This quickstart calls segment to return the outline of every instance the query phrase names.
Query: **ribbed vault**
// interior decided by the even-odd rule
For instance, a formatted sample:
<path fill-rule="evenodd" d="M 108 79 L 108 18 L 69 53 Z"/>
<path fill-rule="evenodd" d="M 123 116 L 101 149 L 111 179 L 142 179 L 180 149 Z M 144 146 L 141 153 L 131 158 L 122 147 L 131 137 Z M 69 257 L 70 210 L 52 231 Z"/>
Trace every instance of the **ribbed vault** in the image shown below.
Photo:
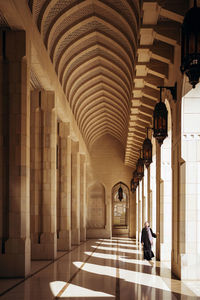
<path fill-rule="evenodd" d="M 105 134 L 111 134 L 123 144 L 125 149 L 126 144 L 133 87 L 133 80 L 134 68 L 140 22 L 140 11 L 139 0 L 120 1 L 104 0 L 31 0 L 29 5 L 36 23 L 40 32 L 61 84 L 66 94 L 67 99 L 73 112 L 79 127 L 88 146 L 90 146 L 101 136 Z"/>

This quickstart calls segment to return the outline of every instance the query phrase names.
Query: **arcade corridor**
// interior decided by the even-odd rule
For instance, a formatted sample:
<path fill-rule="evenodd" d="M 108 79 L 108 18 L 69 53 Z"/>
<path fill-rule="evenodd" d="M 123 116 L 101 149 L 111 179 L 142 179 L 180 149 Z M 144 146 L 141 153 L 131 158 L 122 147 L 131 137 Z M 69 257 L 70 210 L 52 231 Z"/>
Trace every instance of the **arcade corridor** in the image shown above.
<path fill-rule="evenodd" d="M 127 300 L 198 299 L 200 295 L 200 79 L 200 0 L 0 0 L 0 291 L 2 299 L 41 300 L 58 298 L 97 299 L 113 298 Z M 140 240 L 141 231 L 146 221 L 150 223 L 152 229 L 157 235 L 154 252 L 156 258 L 150 263 L 142 259 Z M 149 248 L 153 237 L 148 235 Z"/>

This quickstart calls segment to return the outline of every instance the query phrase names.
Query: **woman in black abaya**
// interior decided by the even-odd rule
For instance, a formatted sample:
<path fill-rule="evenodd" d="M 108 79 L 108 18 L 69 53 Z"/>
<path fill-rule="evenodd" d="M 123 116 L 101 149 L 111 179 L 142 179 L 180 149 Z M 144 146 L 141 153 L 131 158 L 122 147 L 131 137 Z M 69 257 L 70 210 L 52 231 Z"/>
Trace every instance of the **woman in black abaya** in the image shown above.
<path fill-rule="evenodd" d="M 143 244 L 144 258 L 144 259 L 149 260 L 151 260 L 154 256 L 154 254 L 151 248 L 152 248 L 153 241 L 153 237 L 156 238 L 157 236 L 152 230 L 150 227 L 148 222 L 145 222 L 144 227 L 142 230 L 141 239 L 141 243 Z"/>

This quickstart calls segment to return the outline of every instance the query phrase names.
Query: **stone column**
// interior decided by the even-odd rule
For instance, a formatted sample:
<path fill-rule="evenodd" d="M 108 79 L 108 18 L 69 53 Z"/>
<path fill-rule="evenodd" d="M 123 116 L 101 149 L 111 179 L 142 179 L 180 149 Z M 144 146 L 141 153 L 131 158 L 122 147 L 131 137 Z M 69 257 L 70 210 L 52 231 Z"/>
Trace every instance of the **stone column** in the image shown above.
<path fill-rule="evenodd" d="M 154 138 L 152 141 L 153 150 L 152 157 L 152 163 L 150 167 L 151 173 L 150 183 L 151 193 L 151 217 L 150 225 L 154 232 L 156 231 L 156 141 Z"/>
<path fill-rule="evenodd" d="M 152 198 L 151 183 L 151 166 L 149 166 L 147 170 L 147 198 L 148 196 L 147 200 L 148 210 L 148 214 L 147 219 L 148 217 L 148 221 L 150 224 L 151 227 L 152 225 Z"/>
<path fill-rule="evenodd" d="M 172 202 L 172 187 L 171 164 L 171 143 L 170 139 L 171 135 L 169 132 L 169 136 L 164 141 L 161 150 L 161 171 L 160 194 L 160 248 L 160 260 L 171 261 L 171 237 L 172 229 L 171 231 L 172 223 L 172 208 L 171 210 Z"/>
<path fill-rule="evenodd" d="M 142 228 L 144 224 L 144 223 L 146 220 L 145 215 L 146 203 L 144 193 L 144 176 L 140 182 L 140 195 L 142 202 Z"/>
<path fill-rule="evenodd" d="M 138 192 L 138 187 L 135 192 L 136 204 L 136 240 L 137 240 L 139 239 L 138 234 L 139 236 L 139 207 Z"/>
<path fill-rule="evenodd" d="M 30 271 L 30 180 L 30 117 L 30 80 L 29 76 L 30 72 L 30 44 L 24 31 L 8 31 L 6 32 L 1 32 L 1 36 L 0 40 L 1 44 L 0 51 L 2 51 L 0 55 L 1 59 L 0 76 L 1 85 L 0 96 L 0 119 L 1 117 L 0 128 L 1 142 L 0 149 L 1 161 L 0 165 L 1 183 L 1 200 L 2 224 L 0 232 L 1 245 L 0 260 L 0 276 L 9 277 L 24 277 L 28 275 Z"/>
<path fill-rule="evenodd" d="M 157 141 L 156 144 L 156 232 L 159 233 L 160 231 L 160 182 L 161 164 L 160 146 Z M 160 260 L 160 235 L 158 235 L 156 241 L 156 256 L 157 260 Z"/>
<path fill-rule="evenodd" d="M 136 229 L 136 236 L 135 237 L 137 242 L 139 233 L 138 225 L 139 227 L 138 223 L 139 225 L 138 220 L 138 192 L 136 188 L 135 195 L 135 200 L 136 204 L 135 207 L 135 215 Z"/>
<path fill-rule="evenodd" d="M 80 241 L 86 241 L 86 162 L 85 155 L 81 154 L 80 157 Z"/>
<path fill-rule="evenodd" d="M 130 193 L 130 201 L 129 218 L 129 237 L 133 238 L 137 238 L 137 211 L 136 194 L 137 192 L 135 191 L 134 193 Z"/>
<path fill-rule="evenodd" d="M 200 138 L 199 140 L 200 124 L 199 120 L 200 114 L 199 97 L 198 87 L 197 90 L 192 90 L 189 94 L 182 98 L 182 112 L 181 116 L 182 120 L 181 137 L 181 144 L 178 140 L 177 143 L 173 148 L 173 161 L 176 173 L 173 176 L 173 200 L 175 199 L 173 206 L 173 225 L 175 233 L 173 236 L 172 268 L 176 275 L 182 280 L 200 280 L 200 234 L 199 230 L 200 224 L 200 153 Z M 177 159 L 177 163 L 174 163 L 175 159 Z"/>
<path fill-rule="evenodd" d="M 173 156 L 172 163 L 173 161 L 172 170 L 173 170 L 172 175 L 172 191 L 173 195 L 172 208 L 172 253 L 171 251 L 172 259 L 172 269 L 173 273 L 177 275 L 180 279 L 181 277 L 179 265 L 179 239 L 180 241 L 179 233 L 180 235 L 179 226 L 180 202 L 179 195 L 180 172 L 179 165 L 179 154 L 180 156 L 179 150 L 180 145 L 177 143 L 173 145 L 173 150 L 172 154 Z"/>
<path fill-rule="evenodd" d="M 57 223 L 58 249 L 63 251 L 71 249 L 71 212 L 70 214 L 71 208 L 71 168 L 68 166 L 71 166 L 71 144 L 69 140 L 70 130 L 70 126 L 68 123 L 60 122 L 58 124 L 58 135 L 57 172 Z M 70 180 L 70 186 L 69 182 Z"/>
<path fill-rule="evenodd" d="M 35 97 L 35 99 L 39 98 L 40 114 L 41 126 L 39 130 L 40 146 L 38 162 L 39 173 L 40 175 L 38 181 L 39 188 L 35 186 L 38 191 L 38 198 L 37 205 L 35 213 L 38 210 L 37 216 L 34 218 L 39 218 L 38 222 L 39 226 L 38 225 L 37 239 L 33 238 L 32 241 L 32 259 L 55 259 L 57 254 L 56 220 L 56 151 L 57 129 L 57 120 L 55 108 L 55 97 L 53 92 L 47 91 L 37 91 Z"/>
<path fill-rule="evenodd" d="M 71 181 L 72 186 L 71 193 L 72 191 L 71 204 L 71 220 L 72 232 L 71 230 L 72 245 L 79 245 L 80 243 L 80 160 L 79 147 L 79 143 L 74 141 L 72 141 L 72 165 L 71 163 L 72 171 L 71 169 L 72 174 L 71 179 L 72 177 L 72 183 Z"/>
<path fill-rule="evenodd" d="M 142 203 L 141 198 L 142 200 L 141 195 L 141 184 L 140 182 L 137 189 L 138 195 L 138 238 L 139 242 L 141 239 L 142 223 Z"/>
<path fill-rule="evenodd" d="M 30 216 L 31 220 L 30 224 L 31 238 L 32 245 L 34 243 L 38 243 L 40 238 L 40 234 L 42 233 L 42 211 L 41 207 L 42 201 L 42 150 L 41 152 L 42 146 L 42 140 L 41 123 L 42 119 L 41 112 L 41 92 L 36 90 L 31 92 L 31 105 L 30 122 L 31 120 L 30 129 L 30 205 L 31 203 L 30 210 Z M 32 253 L 33 256 L 33 250 Z"/>
<path fill-rule="evenodd" d="M 199 232 L 200 218 L 199 190 L 200 182 L 200 156 L 198 150 L 200 147 L 200 142 L 197 134 L 196 139 L 188 134 L 185 138 L 182 144 L 184 144 L 184 151 L 183 157 L 188 160 L 182 162 L 180 165 L 180 193 L 179 216 L 179 246 L 178 263 L 180 272 L 179 277 L 183 280 L 200 280 L 200 236 Z M 199 162 L 196 161 L 197 158 Z"/>
<path fill-rule="evenodd" d="M 149 220 L 147 218 L 148 214 L 148 204 L 147 200 L 148 198 L 147 183 L 147 169 L 145 168 L 143 180 L 143 208 L 144 222 Z"/>

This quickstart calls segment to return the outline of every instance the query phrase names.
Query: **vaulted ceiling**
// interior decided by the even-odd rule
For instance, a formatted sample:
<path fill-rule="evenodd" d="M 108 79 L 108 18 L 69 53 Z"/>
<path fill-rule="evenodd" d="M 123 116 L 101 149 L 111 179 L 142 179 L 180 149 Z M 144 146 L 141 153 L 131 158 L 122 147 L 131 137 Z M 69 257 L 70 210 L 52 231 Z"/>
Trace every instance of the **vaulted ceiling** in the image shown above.
<path fill-rule="evenodd" d="M 114 136 L 122 143 L 125 149 L 126 143 L 131 101 L 133 88 L 134 66 L 136 58 L 136 54 L 140 21 L 140 10 L 139 1 L 85 0 L 87 1 L 73 0 L 34 0 L 28 2 L 36 23 L 41 34 L 62 86 L 64 90 L 78 125 L 88 146 L 90 146 L 101 136 L 108 133 Z"/>
<path fill-rule="evenodd" d="M 72 111 L 85 141 L 89 148 L 98 138 L 105 134 L 110 134 L 119 140 L 124 147 L 125 159 L 125 164 L 134 167 L 138 158 L 139 152 L 145 137 L 146 127 L 151 126 L 153 109 L 159 97 L 158 85 L 162 85 L 169 80 L 170 72 L 173 68 L 175 48 L 179 45 L 180 27 L 184 14 L 188 7 L 188 1 L 176 0 L 145 1 L 133 0 L 33 0 L 29 0 L 28 3 L 34 19 L 45 45 Z"/>

